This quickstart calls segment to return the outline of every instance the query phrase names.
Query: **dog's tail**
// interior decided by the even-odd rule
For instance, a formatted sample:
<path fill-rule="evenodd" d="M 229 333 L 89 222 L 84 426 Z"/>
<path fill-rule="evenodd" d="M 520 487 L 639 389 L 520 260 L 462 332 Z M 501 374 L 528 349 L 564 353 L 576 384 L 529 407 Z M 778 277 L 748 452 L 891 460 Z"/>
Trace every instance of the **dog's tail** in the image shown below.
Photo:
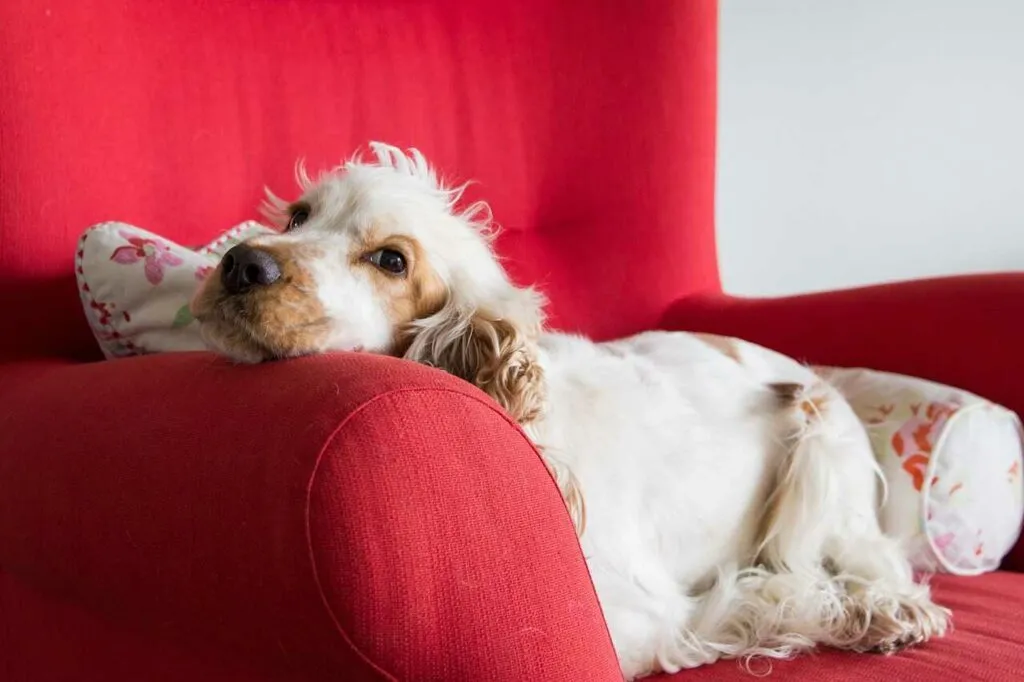
<path fill-rule="evenodd" d="M 760 528 L 760 541 L 754 567 L 723 572 L 703 602 L 698 622 L 706 648 L 722 655 L 745 657 L 786 657 L 820 644 L 860 651 L 892 651 L 946 632 L 949 613 L 931 601 L 927 587 L 914 584 L 910 567 L 897 542 L 883 535 L 877 521 L 877 497 L 881 475 L 866 432 L 849 404 L 826 382 L 813 380 L 803 384 L 774 384 L 770 386 L 778 410 L 780 450 L 775 478 Z"/>
<path fill-rule="evenodd" d="M 845 414 L 847 406 L 831 386 L 822 380 L 807 385 L 788 383 L 770 384 L 779 408 L 779 428 L 778 435 L 783 451 L 768 504 L 762 520 L 758 561 L 773 571 L 799 571 L 806 567 L 819 566 L 829 534 L 834 532 L 841 522 L 836 516 L 842 506 L 843 458 L 837 456 L 836 447 L 848 440 L 847 429 L 861 427 L 852 413 Z"/>
<path fill-rule="evenodd" d="M 843 500 L 844 453 L 836 447 L 860 447 L 858 438 L 848 443 L 844 431 L 860 425 L 853 414 L 831 386 L 818 380 L 801 383 L 770 384 L 772 402 L 778 414 L 778 466 L 759 530 L 759 543 L 753 567 L 721 570 L 713 588 L 704 597 L 696 626 L 708 649 L 725 656 L 745 658 L 750 666 L 753 658 L 785 658 L 831 640 L 829 634 L 843 618 L 844 590 L 823 564 L 830 538 L 843 523 Z"/>

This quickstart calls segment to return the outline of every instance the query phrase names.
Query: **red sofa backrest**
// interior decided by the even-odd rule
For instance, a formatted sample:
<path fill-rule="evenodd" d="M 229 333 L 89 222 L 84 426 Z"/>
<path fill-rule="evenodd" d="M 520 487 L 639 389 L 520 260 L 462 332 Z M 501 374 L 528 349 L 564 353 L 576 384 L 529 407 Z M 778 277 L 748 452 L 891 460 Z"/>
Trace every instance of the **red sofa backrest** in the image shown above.
<path fill-rule="evenodd" d="M 550 296 L 553 325 L 606 338 L 651 326 L 674 297 L 718 286 L 713 227 L 713 186 L 717 8 L 712 0 L 451 2 L 392 0 L 339 1 L 57 0 L 7 0 L 0 4 L 0 308 L 3 312 L 0 360 L 22 355 L 96 357 L 73 283 L 73 249 L 79 233 L 91 223 L 116 218 L 186 243 L 197 244 L 241 220 L 256 217 L 263 185 L 291 197 L 293 163 L 304 156 L 313 170 L 334 165 L 371 139 L 419 148 L 449 177 L 479 181 L 466 198 L 487 198 L 505 232 L 498 245 L 516 280 L 535 282 Z"/>

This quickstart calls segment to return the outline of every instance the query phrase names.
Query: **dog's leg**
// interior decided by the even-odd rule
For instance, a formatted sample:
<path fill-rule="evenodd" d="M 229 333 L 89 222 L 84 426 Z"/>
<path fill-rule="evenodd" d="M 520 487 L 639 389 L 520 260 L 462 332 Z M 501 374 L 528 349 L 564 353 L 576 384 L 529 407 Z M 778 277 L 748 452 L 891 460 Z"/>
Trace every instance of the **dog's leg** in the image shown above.
<path fill-rule="evenodd" d="M 929 587 L 915 582 L 911 566 L 898 542 L 883 534 L 878 520 L 880 475 L 866 434 L 848 403 L 837 396 L 827 407 L 828 412 L 824 417 L 841 437 L 832 447 L 844 458 L 839 476 L 842 487 L 838 498 L 841 502 L 837 509 L 839 525 L 828 536 L 823 550 L 837 581 L 842 582 L 846 595 L 845 629 L 835 633 L 836 640 L 833 644 L 854 650 L 890 653 L 944 634 L 950 624 L 950 612 L 932 601 Z"/>
<path fill-rule="evenodd" d="M 759 558 L 770 574 L 764 577 L 757 602 L 762 612 L 759 628 L 768 641 L 810 641 L 851 650 L 891 652 L 945 633 L 950 613 L 932 602 L 928 587 L 914 583 L 911 569 L 896 542 L 882 535 L 877 519 L 878 470 L 867 436 L 849 405 L 828 385 L 819 381 L 806 388 L 783 384 L 774 387 L 783 405 L 783 443 L 789 448 L 778 476 L 765 521 Z"/>
<path fill-rule="evenodd" d="M 713 662 L 719 657 L 718 653 L 705 647 L 690 627 L 697 605 L 697 600 L 681 592 L 677 583 L 667 575 L 655 570 L 642 576 L 626 576 L 600 565 L 594 565 L 591 572 L 605 618 L 613 637 L 613 642 L 625 680 L 631 680 L 662 672 L 671 673 Z"/>
<path fill-rule="evenodd" d="M 932 637 L 944 635 L 950 623 L 950 612 L 932 601 L 928 586 L 914 582 L 910 567 L 896 542 L 884 536 L 878 528 L 868 528 L 858 534 L 831 537 L 826 553 L 838 573 L 834 579 L 841 582 L 845 590 L 846 615 L 844 627 L 835 633 L 832 645 L 862 652 L 893 653 L 906 647 L 926 641 Z"/>

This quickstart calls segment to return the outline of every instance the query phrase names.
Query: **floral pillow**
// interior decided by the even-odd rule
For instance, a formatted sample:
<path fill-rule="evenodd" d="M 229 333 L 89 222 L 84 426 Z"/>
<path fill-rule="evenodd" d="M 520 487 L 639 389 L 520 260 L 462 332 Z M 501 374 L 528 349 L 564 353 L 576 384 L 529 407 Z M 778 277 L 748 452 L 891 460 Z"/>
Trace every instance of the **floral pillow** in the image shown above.
<path fill-rule="evenodd" d="M 1017 541 L 1024 512 L 1024 495 L 1021 424 L 1015 413 L 967 392 L 920 379 L 863 369 L 815 368 L 841 391 L 867 428 L 888 488 L 880 519 L 886 532 L 902 540 L 913 564 L 919 570 L 972 575 L 994 570 Z"/>
<path fill-rule="evenodd" d="M 251 220 L 234 227 L 206 246 L 191 248 L 179 245 L 141 229 L 124 223 L 108 222 L 89 227 L 80 238 L 76 254 L 76 272 L 79 291 L 89 324 L 106 358 L 157 352 L 203 350 L 204 346 L 187 305 L 198 285 L 215 267 L 224 253 L 241 240 L 273 231 Z"/>

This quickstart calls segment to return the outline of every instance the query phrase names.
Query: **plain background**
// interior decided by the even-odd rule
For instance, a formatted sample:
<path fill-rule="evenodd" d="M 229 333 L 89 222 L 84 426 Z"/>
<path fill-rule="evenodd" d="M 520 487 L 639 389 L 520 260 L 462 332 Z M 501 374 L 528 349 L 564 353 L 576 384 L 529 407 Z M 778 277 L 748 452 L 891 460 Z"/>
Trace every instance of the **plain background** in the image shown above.
<path fill-rule="evenodd" d="M 936 275 L 1024 268 L 1024 0 L 721 0 L 718 181 L 717 216 L 722 278 L 727 292 L 741 295 L 777 295 Z"/>

